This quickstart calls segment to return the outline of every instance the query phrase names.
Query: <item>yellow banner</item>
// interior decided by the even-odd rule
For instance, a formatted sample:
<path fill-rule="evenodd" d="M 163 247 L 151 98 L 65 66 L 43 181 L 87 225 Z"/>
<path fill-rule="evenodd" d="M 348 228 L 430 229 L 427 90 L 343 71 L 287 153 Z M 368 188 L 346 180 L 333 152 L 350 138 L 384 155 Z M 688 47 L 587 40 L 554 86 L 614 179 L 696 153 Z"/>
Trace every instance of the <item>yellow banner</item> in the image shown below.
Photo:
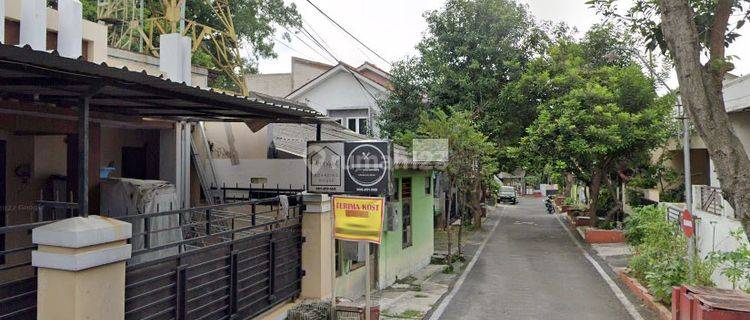
<path fill-rule="evenodd" d="M 365 241 L 380 244 L 383 224 L 385 198 L 343 196 L 333 196 L 334 225 L 335 238 L 354 241 Z"/>

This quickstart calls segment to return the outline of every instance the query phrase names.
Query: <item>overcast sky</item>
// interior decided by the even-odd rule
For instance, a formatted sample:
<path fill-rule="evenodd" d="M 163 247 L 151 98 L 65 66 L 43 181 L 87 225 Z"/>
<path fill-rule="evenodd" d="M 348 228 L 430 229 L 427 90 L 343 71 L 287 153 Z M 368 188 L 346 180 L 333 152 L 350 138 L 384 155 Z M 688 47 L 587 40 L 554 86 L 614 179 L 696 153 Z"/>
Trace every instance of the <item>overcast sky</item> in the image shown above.
<path fill-rule="evenodd" d="M 425 11 L 439 9 L 445 1 L 442 0 L 311 0 L 366 44 L 390 61 L 396 61 L 417 53 L 413 47 L 419 42 L 427 26 L 422 16 Z M 358 65 L 367 60 L 387 70 L 391 67 L 386 63 L 367 51 L 333 25 L 304 0 L 284 0 L 295 3 L 310 31 L 324 40 L 326 45 L 338 59 L 353 65 Z M 518 0 L 527 5 L 537 20 L 549 20 L 555 22 L 564 22 L 575 27 L 582 33 L 589 29 L 591 25 L 601 20 L 586 4 L 584 0 Z M 297 56 L 323 62 L 333 63 L 333 59 L 320 49 L 315 52 L 299 39 L 293 36 L 291 44 L 277 36 L 276 51 L 280 56 L 276 59 L 267 59 L 258 63 L 261 73 L 289 72 L 291 56 Z M 750 73 L 750 27 L 745 27 L 741 33 L 747 34 L 730 47 L 727 54 L 737 56 L 735 73 L 740 75 Z M 309 46 L 317 48 L 308 38 L 302 37 Z"/>

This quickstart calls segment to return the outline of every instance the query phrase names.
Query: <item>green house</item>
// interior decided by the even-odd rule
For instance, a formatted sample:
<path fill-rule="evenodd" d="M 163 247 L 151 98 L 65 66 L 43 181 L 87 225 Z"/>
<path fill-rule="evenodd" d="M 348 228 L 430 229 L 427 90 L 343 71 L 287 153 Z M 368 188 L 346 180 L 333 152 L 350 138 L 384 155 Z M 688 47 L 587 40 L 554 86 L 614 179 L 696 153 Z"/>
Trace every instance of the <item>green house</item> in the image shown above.
<path fill-rule="evenodd" d="M 372 245 L 371 250 L 371 261 L 376 261 L 372 269 L 373 288 L 383 289 L 391 285 L 398 279 L 406 278 L 429 264 L 434 251 L 434 217 L 436 200 L 435 191 L 435 178 L 440 166 L 435 164 L 415 163 L 404 149 L 396 147 L 393 180 L 394 193 L 387 201 L 388 211 L 385 218 L 382 241 L 379 247 Z M 364 261 L 351 260 L 345 256 L 343 246 L 353 246 L 338 240 L 337 255 L 337 271 L 336 296 L 355 299 L 364 294 L 365 274 Z"/>

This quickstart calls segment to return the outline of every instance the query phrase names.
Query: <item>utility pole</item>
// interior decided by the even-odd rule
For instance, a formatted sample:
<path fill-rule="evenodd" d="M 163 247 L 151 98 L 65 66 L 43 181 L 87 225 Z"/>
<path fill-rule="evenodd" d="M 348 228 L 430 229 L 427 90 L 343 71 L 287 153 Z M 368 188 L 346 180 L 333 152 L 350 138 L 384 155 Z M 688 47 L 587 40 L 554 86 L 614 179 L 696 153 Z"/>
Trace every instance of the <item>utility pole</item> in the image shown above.
<path fill-rule="evenodd" d="M 689 120 L 687 110 L 681 103 L 681 97 L 678 96 L 677 100 L 678 106 L 678 112 L 681 112 L 683 132 L 683 148 L 684 168 L 685 200 L 686 210 L 692 214 L 692 193 L 691 170 L 690 155 L 691 151 L 690 144 Z M 694 235 L 688 239 L 688 250 L 687 254 L 689 262 L 688 273 L 688 278 L 691 282 L 694 278 L 694 271 L 692 265 L 695 255 L 695 235 Z"/>

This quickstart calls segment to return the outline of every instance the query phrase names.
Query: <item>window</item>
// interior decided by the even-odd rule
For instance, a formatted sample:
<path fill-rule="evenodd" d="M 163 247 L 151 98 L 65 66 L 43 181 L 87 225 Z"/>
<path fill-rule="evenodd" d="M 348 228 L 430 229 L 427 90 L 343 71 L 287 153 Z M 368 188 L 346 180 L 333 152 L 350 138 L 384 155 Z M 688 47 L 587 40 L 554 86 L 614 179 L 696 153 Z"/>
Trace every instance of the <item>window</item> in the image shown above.
<path fill-rule="evenodd" d="M 364 117 L 355 117 L 351 118 L 346 118 L 346 127 L 350 130 L 363 135 L 368 135 L 369 131 L 368 119 Z"/>
<path fill-rule="evenodd" d="M 431 177 L 426 175 L 424 183 L 425 189 L 425 195 L 430 195 L 431 193 Z"/>
<path fill-rule="evenodd" d="M 394 187 L 392 199 L 397 202 L 400 198 L 399 191 L 400 189 L 399 184 L 399 180 L 398 178 L 394 178 L 393 181 L 393 189 Z"/>
<path fill-rule="evenodd" d="M 369 133 L 368 130 L 368 122 L 366 118 L 359 118 L 358 121 L 358 125 L 357 132 L 363 135 L 367 135 Z"/>
<path fill-rule="evenodd" d="M 406 248 L 412 246 L 412 231 L 411 198 L 411 178 L 401 178 L 402 216 L 402 248 Z"/>

